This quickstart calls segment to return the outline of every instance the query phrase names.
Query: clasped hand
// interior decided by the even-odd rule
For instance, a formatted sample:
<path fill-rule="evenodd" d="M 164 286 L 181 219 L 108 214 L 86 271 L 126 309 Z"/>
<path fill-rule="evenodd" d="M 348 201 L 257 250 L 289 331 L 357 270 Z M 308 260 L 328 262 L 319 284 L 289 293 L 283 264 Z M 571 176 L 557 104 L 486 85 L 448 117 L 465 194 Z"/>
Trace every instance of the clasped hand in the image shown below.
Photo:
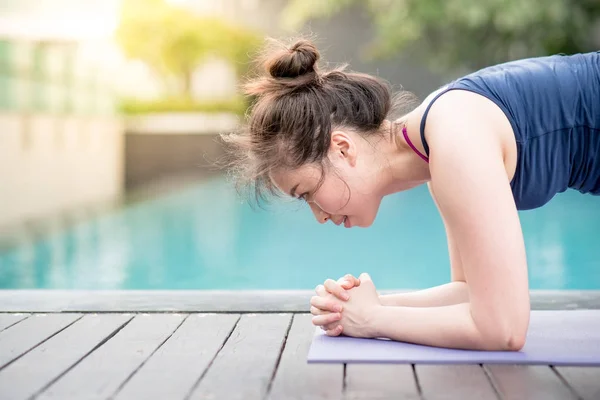
<path fill-rule="evenodd" d="M 328 336 L 338 336 L 342 334 L 354 337 L 375 337 L 375 331 L 372 323 L 374 315 L 381 303 L 374 284 L 368 274 L 364 273 L 357 278 L 349 274 L 338 280 L 327 279 L 323 285 L 318 285 L 315 290 L 316 295 L 311 298 L 311 312 L 314 316 L 312 320 L 313 324 L 322 328 Z"/>

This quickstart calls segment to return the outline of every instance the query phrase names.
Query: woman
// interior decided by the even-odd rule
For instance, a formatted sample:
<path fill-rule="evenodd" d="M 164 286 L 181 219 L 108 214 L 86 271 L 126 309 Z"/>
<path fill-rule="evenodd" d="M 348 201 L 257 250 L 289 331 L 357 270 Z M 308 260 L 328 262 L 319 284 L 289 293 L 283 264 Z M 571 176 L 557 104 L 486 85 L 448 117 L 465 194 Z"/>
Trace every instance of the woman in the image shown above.
<path fill-rule="evenodd" d="M 247 93 L 257 99 L 248 117 L 247 131 L 224 137 L 236 157 L 234 166 L 242 181 L 251 183 L 257 194 L 282 192 L 307 202 L 319 223 L 330 221 L 338 225 L 368 227 L 374 222 L 382 197 L 426 183 L 443 219 L 447 235 L 452 281 L 444 285 L 412 293 L 379 296 L 368 274 L 320 284 L 311 302 L 312 322 L 333 336 L 378 337 L 442 347 L 489 350 L 520 350 L 525 343 L 530 309 L 526 255 L 517 210 L 541 207 L 556 194 L 569 188 L 596 195 L 600 194 L 600 52 L 568 56 L 560 55 L 520 60 L 486 68 L 456 80 L 435 92 L 411 111 L 395 120 L 389 116 L 407 99 L 403 93 L 395 103 L 387 83 L 373 76 L 336 69 L 324 72 L 318 69 L 319 52 L 310 41 L 302 40 L 267 54 L 263 64 L 268 73 L 247 83 Z"/>

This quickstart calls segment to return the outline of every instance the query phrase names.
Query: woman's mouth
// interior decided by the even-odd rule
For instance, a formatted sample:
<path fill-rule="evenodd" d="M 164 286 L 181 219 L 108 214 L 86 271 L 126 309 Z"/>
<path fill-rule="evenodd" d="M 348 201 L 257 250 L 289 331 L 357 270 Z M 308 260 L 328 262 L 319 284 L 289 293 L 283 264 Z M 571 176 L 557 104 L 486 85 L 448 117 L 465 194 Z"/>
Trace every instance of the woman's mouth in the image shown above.
<path fill-rule="evenodd" d="M 346 216 L 348 215 L 344 216 L 343 223 L 346 228 L 350 228 L 351 226 L 351 224 L 348 216 Z"/>

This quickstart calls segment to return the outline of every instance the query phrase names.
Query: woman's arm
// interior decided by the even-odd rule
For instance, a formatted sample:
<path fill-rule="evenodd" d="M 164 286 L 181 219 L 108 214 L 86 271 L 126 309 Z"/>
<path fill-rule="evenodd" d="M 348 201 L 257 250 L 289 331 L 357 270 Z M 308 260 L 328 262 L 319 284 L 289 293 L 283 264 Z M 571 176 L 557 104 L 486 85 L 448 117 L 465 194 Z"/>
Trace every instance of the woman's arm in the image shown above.
<path fill-rule="evenodd" d="M 475 95 L 460 91 L 452 91 L 441 97 L 431 109 L 427 127 L 431 151 L 430 167 L 432 180 L 440 210 L 451 231 L 460 255 L 465 279 L 468 283 L 469 303 L 438 307 L 419 308 L 399 307 L 378 307 L 369 326 L 376 334 L 398 340 L 450 347 L 496 350 L 516 350 L 523 346 L 528 328 L 530 308 L 526 256 L 520 223 L 504 165 L 502 152 L 497 133 L 489 126 L 504 124 L 496 107 Z"/>
<path fill-rule="evenodd" d="M 404 293 L 381 295 L 380 300 L 383 305 L 392 306 L 427 307 L 443 306 L 463 303 L 468 301 L 468 293 L 467 286 L 465 282 L 460 254 L 448 225 L 442 213 L 440 211 L 445 228 L 447 239 L 451 270 L 451 278 L 452 282 L 427 289 Z M 440 208 L 430 182 L 427 185 L 436 206 Z"/>
<path fill-rule="evenodd" d="M 433 307 L 457 304 L 468 302 L 468 290 L 466 282 L 455 281 L 441 285 L 421 290 L 403 293 L 399 293 L 380 295 L 379 298 L 382 304 L 386 306 L 424 307 Z"/>

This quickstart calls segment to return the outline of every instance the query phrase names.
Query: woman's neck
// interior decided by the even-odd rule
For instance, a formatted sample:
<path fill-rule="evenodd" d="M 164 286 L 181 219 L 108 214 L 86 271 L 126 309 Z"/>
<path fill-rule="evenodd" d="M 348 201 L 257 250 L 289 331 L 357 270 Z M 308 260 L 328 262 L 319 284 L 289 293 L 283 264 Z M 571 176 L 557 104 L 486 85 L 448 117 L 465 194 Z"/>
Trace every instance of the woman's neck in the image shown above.
<path fill-rule="evenodd" d="M 409 114 L 393 122 L 385 120 L 384 125 L 385 131 L 390 133 L 391 140 L 381 141 L 382 150 L 380 149 L 384 154 L 388 162 L 382 170 L 383 177 L 382 182 L 382 191 L 384 195 L 399 192 L 413 188 L 429 181 L 430 175 L 429 164 L 420 157 L 409 145 L 403 135 L 402 128 L 407 126 L 407 122 L 411 120 L 411 115 Z"/>

